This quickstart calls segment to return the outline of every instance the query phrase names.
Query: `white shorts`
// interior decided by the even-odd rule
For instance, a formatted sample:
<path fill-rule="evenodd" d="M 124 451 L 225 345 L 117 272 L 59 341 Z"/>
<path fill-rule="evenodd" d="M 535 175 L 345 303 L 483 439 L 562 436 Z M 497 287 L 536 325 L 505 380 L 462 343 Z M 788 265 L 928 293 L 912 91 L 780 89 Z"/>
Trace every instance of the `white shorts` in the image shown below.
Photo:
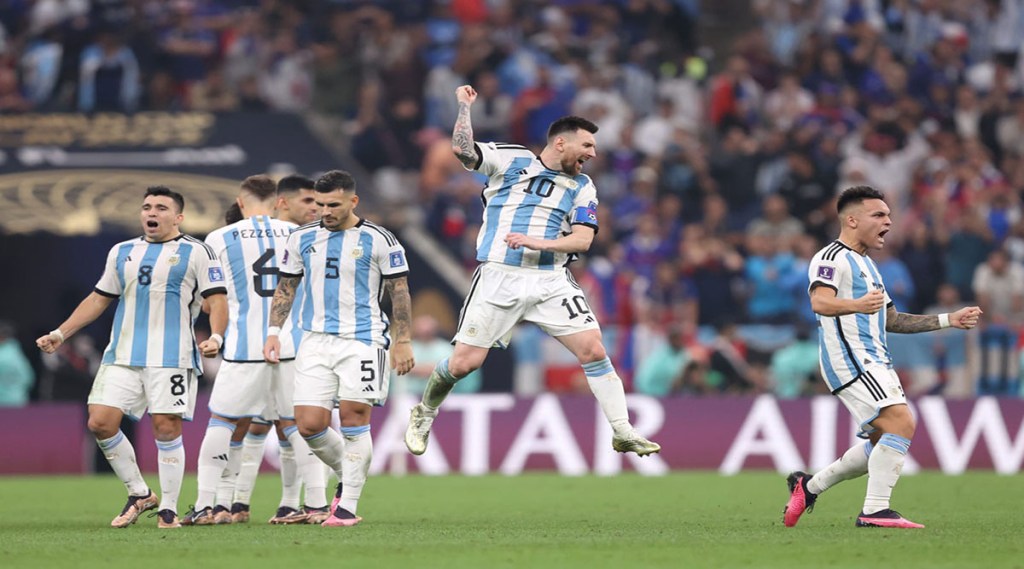
<path fill-rule="evenodd" d="M 209 411 L 222 417 L 233 419 L 261 417 L 268 420 L 284 419 L 294 420 L 292 401 L 294 386 L 294 361 L 284 361 L 277 364 L 271 364 L 263 362 L 232 362 L 224 361 L 218 371 L 209 402 Z"/>
<path fill-rule="evenodd" d="M 567 269 L 551 271 L 514 267 L 497 263 L 484 263 L 477 268 L 470 292 L 463 304 L 455 341 L 474 346 L 488 348 L 494 347 L 507 348 L 513 327 L 521 321 L 533 322 L 554 338 L 600 328 L 581 288 L 575 283 Z"/>
<path fill-rule="evenodd" d="M 192 418 L 196 402 L 197 386 L 197 378 L 191 368 L 173 368 L 133 367 L 109 364 L 100 366 L 88 398 L 88 404 L 104 405 L 121 409 L 124 414 L 135 420 L 139 420 L 148 408 L 150 414 L 163 414 L 178 415 L 189 422 Z"/>
<path fill-rule="evenodd" d="M 895 371 L 878 364 L 871 364 L 866 366 L 861 375 L 835 392 L 859 425 L 861 430 L 856 435 L 861 438 L 867 438 L 875 429 L 869 423 L 879 416 L 881 409 L 889 406 L 908 403 L 899 379 Z"/>
<path fill-rule="evenodd" d="M 390 375 L 388 351 L 381 345 L 368 345 L 356 340 L 344 339 L 332 334 L 308 332 L 304 337 L 295 359 L 295 374 L 294 405 L 320 406 L 332 410 L 339 400 L 353 401 L 378 406 L 383 405 L 388 395 Z"/>

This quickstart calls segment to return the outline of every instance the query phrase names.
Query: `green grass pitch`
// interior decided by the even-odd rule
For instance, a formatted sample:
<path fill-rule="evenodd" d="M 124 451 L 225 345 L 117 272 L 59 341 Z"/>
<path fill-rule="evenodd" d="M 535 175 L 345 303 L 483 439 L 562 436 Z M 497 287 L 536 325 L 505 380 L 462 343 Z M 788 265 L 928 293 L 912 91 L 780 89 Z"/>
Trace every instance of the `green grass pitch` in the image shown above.
<path fill-rule="evenodd" d="M 125 501 L 123 486 L 111 476 L 0 478 L 0 566 L 7 568 L 67 567 L 100 569 L 182 567 L 271 569 L 326 567 L 369 568 L 595 568 L 700 567 L 799 568 L 875 567 L 912 568 L 1024 567 L 1024 486 L 1021 477 L 974 473 L 952 478 L 928 473 L 902 479 L 893 504 L 910 518 L 928 525 L 924 530 L 857 529 L 852 525 L 866 486 L 864 478 L 844 483 L 821 497 L 815 510 L 794 529 L 781 526 L 781 510 L 787 496 L 783 476 L 756 472 L 727 478 L 713 473 L 684 473 L 654 478 L 634 476 L 569 478 L 537 473 L 518 477 L 371 477 L 359 509 L 365 522 L 353 528 L 266 525 L 280 497 L 277 477 L 262 476 L 256 488 L 252 524 L 158 531 L 155 518 L 144 517 L 129 529 L 115 530 L 106 526 Z M 196 493 L 194 476 L 186 480 L 180 510 L 185 511 Z"/>

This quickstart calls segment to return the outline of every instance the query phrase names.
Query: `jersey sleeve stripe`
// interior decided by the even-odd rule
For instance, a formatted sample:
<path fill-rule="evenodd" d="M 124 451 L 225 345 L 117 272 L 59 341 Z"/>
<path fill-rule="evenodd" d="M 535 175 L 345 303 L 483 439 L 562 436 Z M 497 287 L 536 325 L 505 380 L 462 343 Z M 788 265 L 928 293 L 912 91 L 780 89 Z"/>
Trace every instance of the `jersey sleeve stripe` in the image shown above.
<path fill-rule="evenodd" d="M 495 143 L 495 148 L 502 149 L 512 149 L 525 150 L 529 150 L 528 148 L 522 145 L 510 143 Z"/>
<path fill-rule="evenodd" d="M 381 234 L 386 240 L 388 245 L 392 247 L 397 245 L 398 241 L 396 237 L 389 231 L 373 223 L 364 220 L 364 226 L 365 226 L 374 230 Z"/>
<path fill-rule="evenodd" d="M 94 288 L 94 292 L 102 296 L 110 298 L 117 298 L 120 296 L 119 295 L 107 292 L 98 288 Z"/>
<path fill-rule="evenodd" d="M 409 271 L 404 271 L 404 272 L 392 274 L 382 274 L 381 277 L 386 280 L 389 280 L 408 276 Z"/>
<path fill-rule="evenodd" d="M 483 160 L 483 153 L 479 145 L 474 142 L 474 147 L 477 154 L 477 159 L 472 169 L 473 171 L 478 171 L 482 164 Z"/>
<path fill-rule="evenodd" d="M 299 273 L 300 274 L 294 274 L 282 271 L 278 272 L 279 277 L 290 278 L 299 278 L 303 277 L 303 274 Z"/>
<path fill-rule="evenodd" d="M 216 260 L 217 256 L 212 247 L 211 247 L 202 241 L 194 237 L 188 235 L 184 235 L 185 240 L 193 244 L 201 246 L 206 252 L 210 260 Z"/>

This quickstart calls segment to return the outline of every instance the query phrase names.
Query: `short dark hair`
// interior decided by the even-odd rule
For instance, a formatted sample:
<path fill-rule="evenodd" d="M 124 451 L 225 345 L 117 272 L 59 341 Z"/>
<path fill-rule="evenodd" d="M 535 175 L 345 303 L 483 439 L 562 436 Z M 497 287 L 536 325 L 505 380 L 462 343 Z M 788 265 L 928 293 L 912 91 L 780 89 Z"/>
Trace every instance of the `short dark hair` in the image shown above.
<path fill-rule="evenodd" d="M 841 213 L 847 206 L 859 204 L 868 199 L 875 199 L 884 200 L 884 196 L 882 193 L 870 186 L 865 186 L 854 186 L 846 189 L 839 195 L 837 206 L 837 211 Z"/>
<path fill-rule="evenodd" d="M 233 202 L 230 207 L 226 210 L 224 219 L 226 225 L 230 225 L 236 223 L 244 218 L 240 207 L 237 202 Z"/>
<path fill-rule="evenodd" d="M 278 194 L 292 193 L 304 189 L 314 189 L 315 181 L 308 177 L 300 175 L 289 175 L 279 180 L 277 184 L 277 190 Z"/>
<path fill-rule="evenodd" d="M 178 213 L 182 213 L 185 206 L 185 202 L 184 198 L 180 193 L 176 192 L 165 186 L 159 185 L 147 187 L 144 198 L 151 196 L 163 196 L 170 197 L 175 202 L 178 207 Z"/>
<path fill-rule="evenodd" d="M 265 175 L 254 175 L 244 179 L 241 184 L 241 189 L 251 194 L 262 202 L 266 201 L 277 195 L 277 188 L 272 178 Z"/>
<path fill-rule="evenodd" d="M 349 172 L 341 170 L 331 170 L 320 176 L 316 181 L 314 187 L 315 191 L 319 193 L 329 193 L 339 189 L 346 192 L 355 192 L 356 188 L 356 183 L 354 178 Z"/>
<path fill-rule="evenodd" d="M 591 121 L 581 117 L 575 116 L 565 116 L 554 121 L 549 127 L 547 137 L 548 141 L 561 134 L 569 132 L 575 133 L 578 130 L 583 129 L 595 135 L 598 131 L 598 126 Z"/>

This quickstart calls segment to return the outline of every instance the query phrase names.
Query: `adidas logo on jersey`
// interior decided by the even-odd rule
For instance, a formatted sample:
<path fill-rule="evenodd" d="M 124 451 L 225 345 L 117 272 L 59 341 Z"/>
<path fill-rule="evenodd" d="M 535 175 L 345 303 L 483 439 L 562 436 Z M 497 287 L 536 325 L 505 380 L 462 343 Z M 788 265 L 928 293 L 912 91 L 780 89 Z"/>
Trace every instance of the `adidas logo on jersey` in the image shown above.
<path fill-rule="evenodd" d="M 366 392 L 373 392 L 374 390 L 373 386 L 372 385 L 368 385 L 361 391 Z"/>

